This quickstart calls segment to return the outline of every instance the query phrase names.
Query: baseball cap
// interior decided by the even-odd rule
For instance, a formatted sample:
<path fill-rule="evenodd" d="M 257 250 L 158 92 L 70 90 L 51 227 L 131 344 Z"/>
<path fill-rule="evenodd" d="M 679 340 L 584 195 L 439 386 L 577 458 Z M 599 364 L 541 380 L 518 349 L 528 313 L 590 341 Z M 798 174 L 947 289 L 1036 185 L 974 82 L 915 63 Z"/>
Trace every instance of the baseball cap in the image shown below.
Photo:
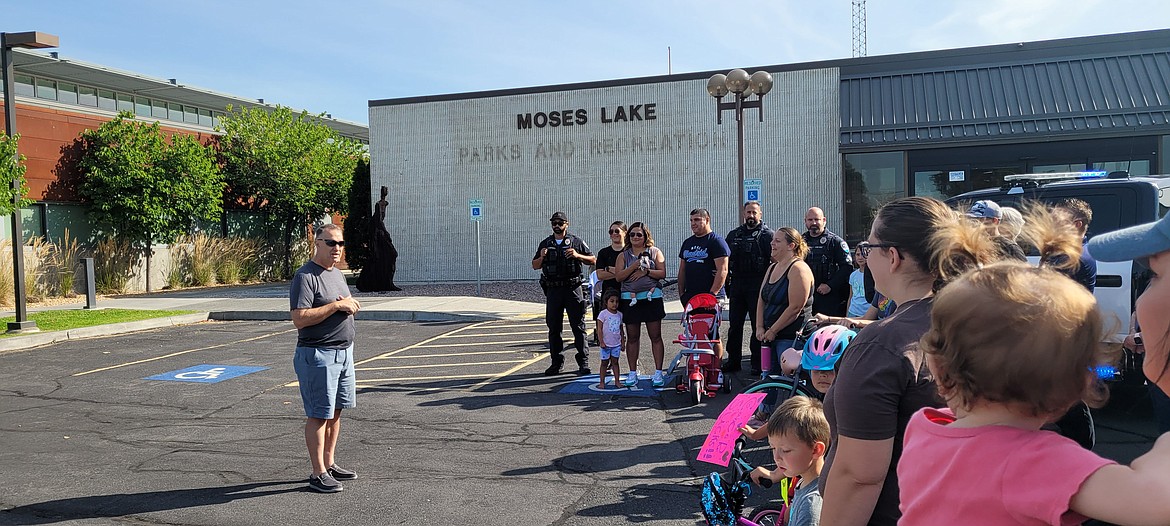
<path fill-rule="evenodd" d="M 1170 250 L 1170 214 L 1156 221 L 1094 236 L 1088 243 L 1088 249 L 1093 258 L 1101 261 L 1110 262 L 1135 260 Z"/>
<path fill-rule="evenodd" d="M 563 221 L 568 222 L 568 218 L 564 212 L 559 211 L 554 213 L 550 219 L 550 221 Z"/>
<path fill-rule="evenodd" d="M 966 214 L 967 217 L 978 218 L 989 218 L 998 219 L 1002 217 L 1002 212 L 1000 206 L 992 200 L 981 200 L 975 202 L 969 209 Z"/>

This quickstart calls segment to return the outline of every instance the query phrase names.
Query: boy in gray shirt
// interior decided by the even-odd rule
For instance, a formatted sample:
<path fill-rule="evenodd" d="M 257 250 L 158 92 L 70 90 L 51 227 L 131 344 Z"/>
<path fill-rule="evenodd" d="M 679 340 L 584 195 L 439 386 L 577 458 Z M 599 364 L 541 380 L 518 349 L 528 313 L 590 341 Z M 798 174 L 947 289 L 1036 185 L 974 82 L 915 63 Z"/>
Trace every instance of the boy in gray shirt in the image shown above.
<path fill-rule="evenodd" d="M 775 483 L 787 477 L 798 477 L 795 494 L 789 509 L 788 526 L 815 526 L 819 524 L 822 500 L 818 485 L 818 478 L 824 464 L 824 456 L 830 441 L 829 424 L 824 414 L 821 402 L 815 399 L 802 396 L 793 396 L 777 407 L 767 422 L 768 438 L 777 466 L 775 471 L 758 466 L 750 475 L 757 483 L 765 478 Z"/>

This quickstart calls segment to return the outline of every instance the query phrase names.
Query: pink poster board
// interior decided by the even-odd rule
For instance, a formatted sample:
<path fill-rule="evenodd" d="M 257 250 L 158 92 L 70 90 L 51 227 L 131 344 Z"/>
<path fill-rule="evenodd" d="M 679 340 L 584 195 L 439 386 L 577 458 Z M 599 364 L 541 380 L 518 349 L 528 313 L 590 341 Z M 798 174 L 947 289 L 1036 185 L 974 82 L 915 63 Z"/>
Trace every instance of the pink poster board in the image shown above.
<path fill-rule="evenodd" d="M 713 426 L 698 454 L 697 460 L 726 467 L 734 450 L 735 441 L 741 435 L 738 429 L 748 421 L 767 393 L 738 394 L 720 414 Z"/>

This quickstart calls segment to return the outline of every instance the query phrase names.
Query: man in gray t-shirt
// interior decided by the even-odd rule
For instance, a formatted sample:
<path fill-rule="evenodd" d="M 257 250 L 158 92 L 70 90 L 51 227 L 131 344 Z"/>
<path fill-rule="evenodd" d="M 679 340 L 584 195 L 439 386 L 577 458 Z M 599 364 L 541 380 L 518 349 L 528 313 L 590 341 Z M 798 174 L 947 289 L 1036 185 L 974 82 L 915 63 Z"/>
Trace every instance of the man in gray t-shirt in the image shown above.
<path fill-rule="evenodd" d="M 308 483 L 312 490 L 325 493 L 339 492 L 344 488 L 338 480 L 356 479 L 356 473 L 338 466 L 334 458 L 340 423 L 341 409 L 356 406 L 356 393 L 353 361 L 354 317 L 361 305 L 353 298 L 343 275 L 335 265 L 340 261 L 344 245 L 342 228 L 329 224 L 318 228 L 315 234 L 313 258 L 296 272 L 290 286 L 290 316 L 299 334 L 293 362 L 306 415 L 305 438 L 313 470 Z"/>

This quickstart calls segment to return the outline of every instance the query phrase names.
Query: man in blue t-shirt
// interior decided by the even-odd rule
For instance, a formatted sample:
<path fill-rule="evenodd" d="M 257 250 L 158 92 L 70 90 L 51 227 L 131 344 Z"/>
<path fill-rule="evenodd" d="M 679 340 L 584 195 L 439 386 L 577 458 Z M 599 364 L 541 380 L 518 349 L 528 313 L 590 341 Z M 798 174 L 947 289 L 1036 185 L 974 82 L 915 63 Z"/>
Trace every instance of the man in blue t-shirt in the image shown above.
<path fill-rule="evenodd" d="M 696 294 L 709 293 L 719 297 L 724 296 L 724 286 L 728 273 L 728 264 L 730 249 L 726 241 L 711 228 L 709 211 L 703 208 L 697 208 L 690 213 L 690 225 L 694 235 L 683 242 L 679 254 L 678 288 L 680 292 L 680 299 L 684 306 Z M 716 364 L 722 360 L 722 344 L 714 344 L 714 348 Z"/>

